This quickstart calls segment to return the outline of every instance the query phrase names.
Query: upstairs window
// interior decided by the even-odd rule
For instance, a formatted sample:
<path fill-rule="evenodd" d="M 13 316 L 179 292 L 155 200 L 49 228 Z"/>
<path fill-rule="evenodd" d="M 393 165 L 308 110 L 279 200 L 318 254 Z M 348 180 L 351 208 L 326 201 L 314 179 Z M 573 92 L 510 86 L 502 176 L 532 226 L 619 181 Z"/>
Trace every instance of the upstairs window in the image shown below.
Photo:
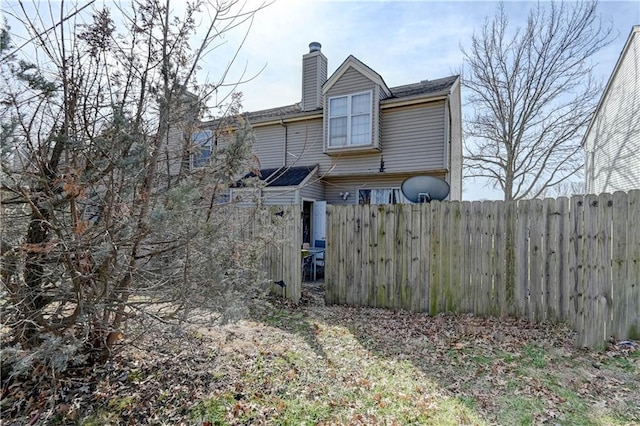
<path fill-rule="evenodd" d="M 205 130 L 192 133 L 192 139 L 193 151 L 191 157 L 192 167 L 195 168 L 203 167 L 207 165 L 211 157 L 212 149 L 212 142 L 213 134 L 211 130 Z"/>
<path fill-rule="evenodd" d="M 344 96 L 329 98 L 329 112 L 328 147 L 334 147 L 355 146 L 368 145 L 372 144 L 371 130 L 372 128 L 372 110 L 371 91 Z"/>

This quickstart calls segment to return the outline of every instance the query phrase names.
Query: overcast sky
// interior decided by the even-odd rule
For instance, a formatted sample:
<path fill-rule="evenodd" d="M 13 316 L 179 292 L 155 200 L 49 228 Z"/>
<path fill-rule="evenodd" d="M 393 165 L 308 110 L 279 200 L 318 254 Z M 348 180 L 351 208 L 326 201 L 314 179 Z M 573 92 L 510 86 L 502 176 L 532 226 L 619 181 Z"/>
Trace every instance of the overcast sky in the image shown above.
<path fill-rule="evenodd" d="M 255 16 L 250 29 L 245 25 L 224 36 L 222 47 L 212 53 L 206 60 L 200 77 L 216 81 L 242 38 L 247 34 L 244 45 L 234 63 L 227 81 L 235 81 L 242 76 L 255 79 L 238 87 L 244 94 L 243 111 L 252 111 L 297 103 L 301 98 L 301 75 L 302 55 L 309 51 L 308 44 L 313 41 L 320 42 L 329 64 L 329 76 L 351 54 L 379 73 L 390 87 L 458 74 L 462 66 L 461 45 L 466 46 L 474 31 L 479 32 L 485 18 L 495 13 L 497 3 L 486 1 L 452 1 L 442 2 L 422 0 L 408 1 L 308 0 L 276 0 Z M 606 82 L 616 62 L 633 25 L 640 24 L 640 1 L 601 1 L 599 9 L 604 25 L 613 25 L 615 39 L 609 46 L 594 57 L 597 67 L 596 77 Z M 536 3 L 519 1 L 506 1 L 506 8 L 512 24 L 525 25 L 528 10 Z M 464 199 L 501 198 L 500 194 L 483 186 L 464 182 Z M 5 10 L 15 7 L 16 1 L 0 0 Z M 172 0 L 172 7 L 178 11 L 184 4 L 183 0 Z M 97 0 L 96 6 L 114 4 L 109 0 Z M 261 3 L 261 0 L 247 0 L 248 7 Z M 463 106 L 463 117 L 467 112 Z"/>
<path fill-rule="evenodd" d="M 238 70 L 247 66 L 247 75 L 255 75 L 262 67 L 266 67 L 255 80 L 242 86 L 245 110 L 250 111 L 299 102 L 300 98 L 302 55 L 308 52 L 308 44 L 313 41 L 322 43 L 322 51 L 329 61 L 329 76 L 351 53 L 380 74 L 389 86 L 411 83 L 426 79 L 434 79 L 458 73 L 462 65 L 462 56 L 459 46 L 467 44 L 472 33 L 480 30 L 485 17 L 494 15 L 497 2 L 465 1 L 410 1 L 276 0 L 273 4 L 258 13 L 236 65 Z M 640 23 L 640 1 L 622 2 L 602 1 L 599 10 L 605 24 L 612 23 L 617 39 L 594 59 L 598 64 L 598 77 L 607 79 L 611 72 L 632 26 Z M 535 3 L 510 1 L 506 5 L 512 24 L 524 24 L 528 9 Z"/>

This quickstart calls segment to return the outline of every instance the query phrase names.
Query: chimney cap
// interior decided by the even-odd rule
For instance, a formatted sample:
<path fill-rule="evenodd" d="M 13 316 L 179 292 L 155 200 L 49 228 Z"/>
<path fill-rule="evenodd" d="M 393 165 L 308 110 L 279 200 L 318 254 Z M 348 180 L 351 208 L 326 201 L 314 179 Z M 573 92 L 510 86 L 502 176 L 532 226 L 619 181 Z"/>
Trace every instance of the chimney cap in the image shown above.
<path fill-rule="evenodd" d="M 309 45 L 309 53 L 315 52 L 316 51 L 320 52 L 321 50 L 321 44 L 318 42 L 311 42 Z"/>

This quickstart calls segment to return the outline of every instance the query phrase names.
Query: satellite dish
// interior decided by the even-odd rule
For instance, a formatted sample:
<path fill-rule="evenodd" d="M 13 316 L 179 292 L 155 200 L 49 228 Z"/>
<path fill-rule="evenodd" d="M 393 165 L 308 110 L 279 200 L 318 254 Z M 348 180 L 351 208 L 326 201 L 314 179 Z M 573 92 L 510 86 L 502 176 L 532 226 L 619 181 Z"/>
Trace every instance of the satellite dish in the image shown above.
<path fill-rule="evenodd" d="M 448 183 L 442 179 L 431 176 L 414 176 L 404 180 L 401 186 L 401 190 L 404 196 L 413 203 L 418 203 L 429 202 L 432 200 L 443 200 L 448 196 L 450 188 Z"/>

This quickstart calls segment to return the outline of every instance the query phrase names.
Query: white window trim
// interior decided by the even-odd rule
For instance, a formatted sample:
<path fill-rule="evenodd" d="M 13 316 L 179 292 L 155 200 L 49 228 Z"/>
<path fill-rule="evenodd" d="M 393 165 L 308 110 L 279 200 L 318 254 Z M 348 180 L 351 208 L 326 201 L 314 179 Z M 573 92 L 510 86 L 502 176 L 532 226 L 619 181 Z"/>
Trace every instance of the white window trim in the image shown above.
<path fill-rule="evenodd" d="M 205 129 L 196 131 L 191 134 L 191 141 L 195 149 L 191 153 L 190 158 L 190 162 L 191 168 L 196 169 L 201 168 L 206 166 L 212 154 L 213 144 L 213 131 L 210 129 Z M 198 164 L 196 164 L 196 159 L 201 159 L 201 149 L 209 149 L 209 155 L 205 161 Z M 201 133 L 207 133 L 207 140 L 203 143 L 195 140 L 196 135 Z"/>
<path fill-rule="evenodd" d="M 373 95 L 373 90 L 361 91 L 363 92 L 352 93 L 345 95 L 333 96 L 328 99 L 327 104 L 328 113 L 327 116 L 327 148 L 332 149 L 346 147 L 365 147 L 373 145 Z M 358 114 L 352 115 L 351 111 L 352 97 L 369 93 L 368 116 L 369 114 L 369 142 L 365 144 L 360 143 L 360 144 L 353 145 L 351 141 L 351 131 L 352 117 L 364 115 L 366 114 Z M 331 119 L 334 118 L 346 117 L 344 116 L 332 117 L 331 112 L 331 100 L 341 98 L 347 98 L 347 112 L 346 116 L 347 120 L 346 143 L 331 145 Z"/>

